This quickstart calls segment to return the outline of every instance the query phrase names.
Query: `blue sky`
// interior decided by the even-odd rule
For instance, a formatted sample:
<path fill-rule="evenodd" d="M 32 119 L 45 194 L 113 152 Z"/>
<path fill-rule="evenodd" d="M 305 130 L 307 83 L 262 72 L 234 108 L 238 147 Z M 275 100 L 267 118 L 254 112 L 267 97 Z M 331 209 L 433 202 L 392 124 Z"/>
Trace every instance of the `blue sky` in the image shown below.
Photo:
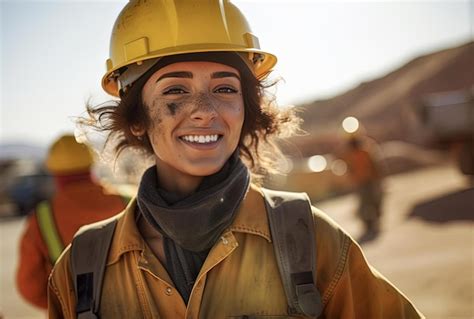
<path fill-rule="evenodd" d="M 255 34 L 259 37 L 262 48 L 277 55 L 279 60 L 273 76 L 285 78 L 278 86 L 277 96 L 280 104 L 295 104 L 337 94 L 361 82 L 370 80 L 400 66 L 416 56 L 444 48 L 459 45 L 473 39 L 474 1 L 449 0 L 443 1 L 284 1 L 234 1 L 247 16 Z M 101 92 L 100 79 L 105 69 L 110 31 L 117 15 L 127 1 L 4 1 L 0 2 L 1 19 L 0 64 L 1 71 L 0 142 L 23 141 L 46 144 L 62 132 L 74 130 L 73 118 L 83 113 L 85 102 L 89 99 L 96 103 L 106 100 L 107 96 Z"/>

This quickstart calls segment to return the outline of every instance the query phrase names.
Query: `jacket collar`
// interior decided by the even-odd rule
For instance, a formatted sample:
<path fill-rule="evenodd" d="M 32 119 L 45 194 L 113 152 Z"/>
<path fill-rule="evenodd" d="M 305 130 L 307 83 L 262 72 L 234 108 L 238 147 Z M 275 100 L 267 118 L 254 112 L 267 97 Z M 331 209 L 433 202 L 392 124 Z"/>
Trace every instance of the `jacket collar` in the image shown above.
<path fill-rule="evenodd" d="M 271 236 L 264 203 L 263 195 L 259 187 L 252 184 L 239 207 L 236 217 L 229 228 L 230 231 L 238 233 L 245 233 L 260 236 L 271 242 Z M 118 216 L 118 220 L 108 260 L 109 264 L 116 262 L 120 257 L 124 253 L 135 250 L 139 250 L 143 251 L 145 248 L 145 242 L 138 229 L 136 223 L 136 218 L 135 214 L 136 208 L 136 198 L 134 198 L 123 212 Z"/>
<path fill-rule="evenodd" d="M 234 221 L 230 227 L 231 231 L 251 234 L 261 236 L 271 243 L 271 237 L 262 191 L 257 186 L 252 184 L 249 189 L 249 190 L 241 204 L 239 211 Z"/>
<path fill-rule="evenodd" d="M 145 242 L 136 225 L 135 214 L 137 204 L 136 201 L 136 197 L 129 202 L 129 203 L 125 210 L 119 215 L 110 251 L 108 261 L 109 264 L 118 261 L 121 255 L 127 252 L 135 250 L 139 250 L 143 251 L 145 248 Z"/>

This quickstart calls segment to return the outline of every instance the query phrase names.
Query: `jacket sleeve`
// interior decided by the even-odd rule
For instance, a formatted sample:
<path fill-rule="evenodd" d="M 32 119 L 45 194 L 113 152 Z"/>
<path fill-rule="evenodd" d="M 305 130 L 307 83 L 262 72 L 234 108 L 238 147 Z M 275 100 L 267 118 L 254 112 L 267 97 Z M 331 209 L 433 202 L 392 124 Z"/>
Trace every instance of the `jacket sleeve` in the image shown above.
<path fill-rule="evenodd" d="M 317 260 L 317 282 L 322 296 L 323 306 L 323 318 L 366 318 L 409 319 L 424 318 L 407 297 L 376 270 L 369 265 L 359 245 L 333 221 L 323 213 L 314 209 L 318 255 Z"/>
<path fill-rule="evenodd" d="M 27 301 L 40 308 L 46 309 L 47 305 L 47 284 L 49 273 L 52 267 L 49 259 L 47 249 L 42 239 L 35 213 L 28 218 L 26 228 L 20 240 L 19 258 L 16 276 L 16 280 L 17 288 L 20 293 Z"/>

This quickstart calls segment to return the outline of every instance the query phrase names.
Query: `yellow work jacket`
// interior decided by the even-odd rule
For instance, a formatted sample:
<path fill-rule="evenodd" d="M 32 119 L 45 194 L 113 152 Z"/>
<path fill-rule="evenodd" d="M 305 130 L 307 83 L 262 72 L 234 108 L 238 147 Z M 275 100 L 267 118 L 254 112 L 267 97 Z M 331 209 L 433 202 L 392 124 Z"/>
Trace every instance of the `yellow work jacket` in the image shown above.
<path fill-rule="evenodd" d="M 164 267 L 154 255 L 138 231 L 134 216 L 136 202 L 132 202 L 119 218 L 111 246 L 105 273 L 100 310 L 101 318 L 209 318 L 293 318 L 287 315 L 287 303 L 274 253 L 262 194 L 258 188 L 252 186 L 240 206 L 234 222 L 210 251 L 197 278 L 187 305 L 183 301 Z M 386 319 L 423 318 L 410 301 L 387 280 L 368 264 L 360 248 L 338 225 L 322 212 L 313 207 L 317 247 L 317 285 L 321 295 L 324 308 L 320 318 L 382 318 Z M 75 295 L 70 273 L 70 251 L 68 248 L 60 258 L 51 275 L 49 282 L 49 318 L 75 318 Z"/>

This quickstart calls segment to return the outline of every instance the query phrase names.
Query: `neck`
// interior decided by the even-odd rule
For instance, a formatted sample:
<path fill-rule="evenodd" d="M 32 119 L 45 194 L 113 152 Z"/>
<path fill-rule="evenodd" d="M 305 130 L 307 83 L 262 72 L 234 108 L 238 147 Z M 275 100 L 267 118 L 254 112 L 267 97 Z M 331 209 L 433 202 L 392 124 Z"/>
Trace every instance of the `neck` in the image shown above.
<path fill-rule="evenodd" d="M 161 162 L 159 164 L 158 161 L 156 166 L 159 185 L 165 190 L 179 195 L 179 197 L 185 197 L 193 193 L 197 190 L 203 179 L 203 176 L 195 176 L 184 173 L 176 170 Z"/>

